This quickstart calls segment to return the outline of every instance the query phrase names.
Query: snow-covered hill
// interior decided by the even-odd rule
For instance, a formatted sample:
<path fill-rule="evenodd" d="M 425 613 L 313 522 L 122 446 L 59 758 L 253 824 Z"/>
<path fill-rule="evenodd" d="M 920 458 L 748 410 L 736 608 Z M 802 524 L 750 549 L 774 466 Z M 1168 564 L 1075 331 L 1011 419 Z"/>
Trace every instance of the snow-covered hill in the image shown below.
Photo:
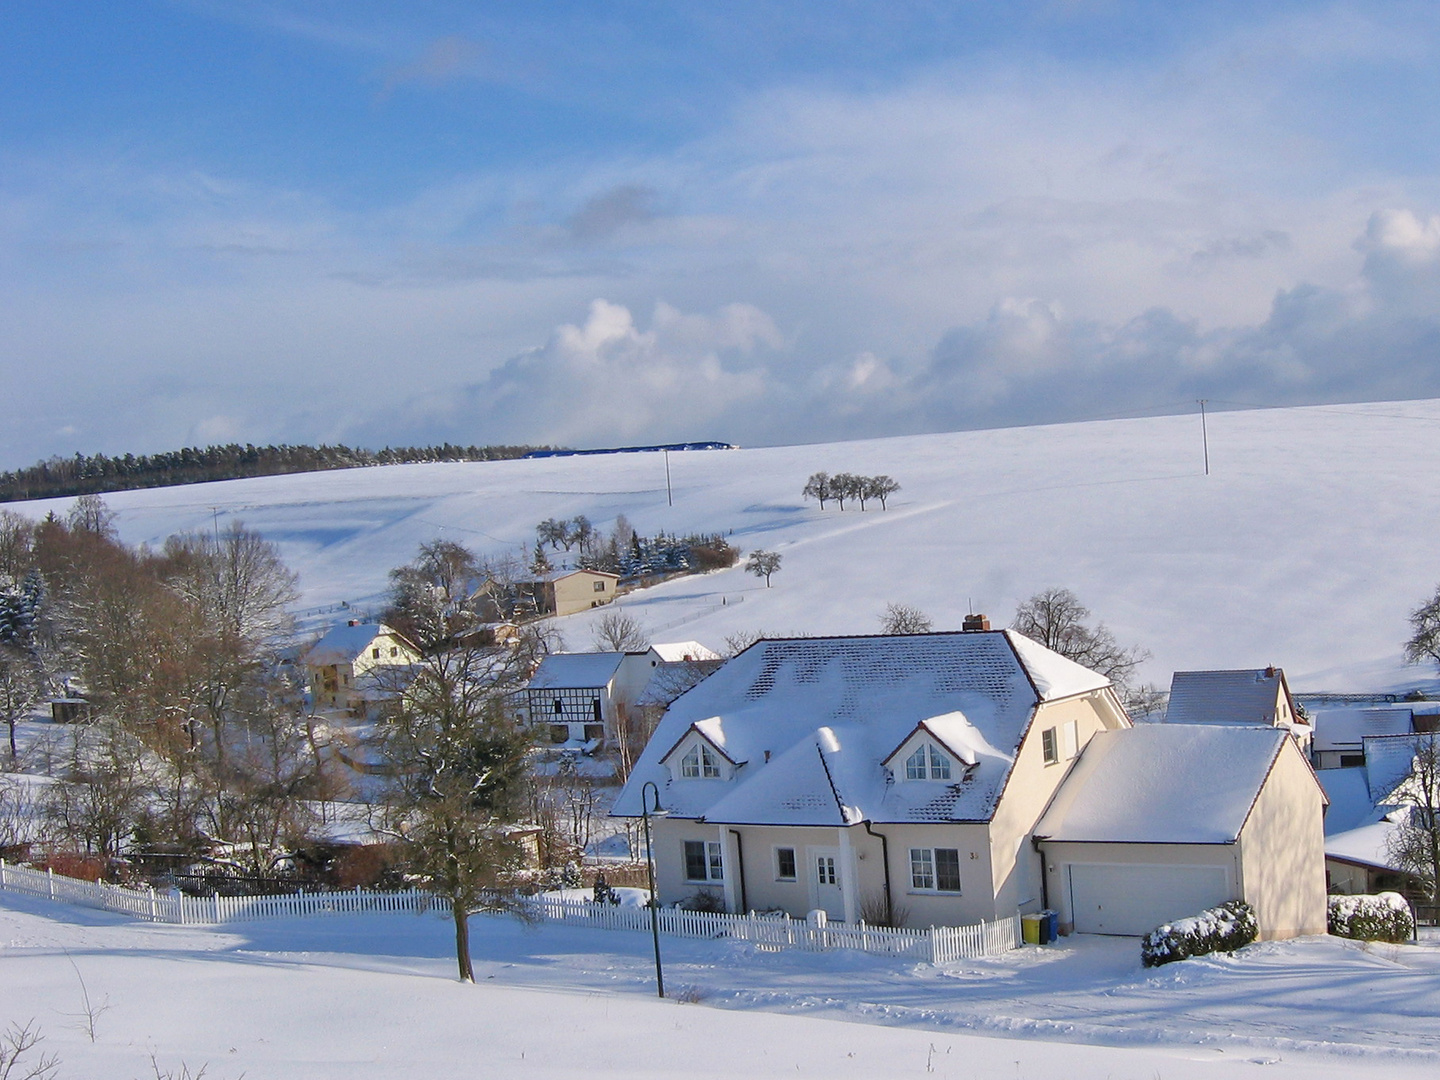
<path fill-rule="evenodd" d="M 887 602 L 907 603 L 930 613 L 939 628 L 955 627 L 969 608 L 1006 623 L 1018 601 L 1047 585 L 1069 586 L 1125 641 L 1152 650 L 1144 678 L 1166 686 L 1173 669 L 1282 664 L 1298 690 L 1370 690 L 1433 682 L 1430 671 L 1404 666 L 1400 653 L 1409 611 L 1440 581 L 1440 400 L 1210 414 L 1210 476 L 1204 475 L 1198 415 L 920 436 L 836 444 L 670 454 L 674 506 L 667 506 L 665 459 L 655 453 L 463 464 L 397 466 L 114 494 L 108 497 L 126 541 L 159 543 L 170 533 L 239 519 L 276 541 L 300 578 L 309 612 L 347 601 L 361 609 L 377 606 L 389 569 L 411 558 L 418 544 L 440 534 L 488 553 L 529 547 L 539 519 L 584 514 L 603 528 L 623 513 L 639 531 L 726 531 L 740 548 L 778 550 L 785 560 L 770 589 L 738 569 L 671 582 L 627 599 L 624 606 L 658 638 L 695 638 L 716 646 L 733 632 L 872 633 Z M 818 508 L 799 496 L 808 474 L 820 470 L 893 475 L 904 487 L 886 512 Z M 562 620 L 571 647 L 590 647 L 589 614 Z M 13 507 L 36 516 L 69 503 L 61 500 Z"/>

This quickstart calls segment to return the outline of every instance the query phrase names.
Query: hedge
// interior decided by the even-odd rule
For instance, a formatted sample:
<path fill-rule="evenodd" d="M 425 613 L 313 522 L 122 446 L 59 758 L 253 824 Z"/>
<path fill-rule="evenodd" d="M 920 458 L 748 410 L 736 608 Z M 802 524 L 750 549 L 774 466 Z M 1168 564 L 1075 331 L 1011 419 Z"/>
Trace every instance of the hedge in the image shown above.
<path fill-rule="evenodd" d="M 1384 892 L 1377 895 L 1342 895 L 1329 897 L 1328 906 L 1328 930 L 1331 935 L 1353 939 L 1402 942 L 1412 939 L 1415 928 L 1412 912 L 1404 898 L 1395 892 Z"/>
<path fill-rule="evenodd" d="M 1244 901 L 1232 900 L 1193 916 L 1162 925 L 1149 933 L 1142 941 L 1142 959 L 1144 966 L 1151 967 L 1217 951 L 1233 951 L 1256 940 L 1258 933 L 1258 924 L 1252 907 Z"/>

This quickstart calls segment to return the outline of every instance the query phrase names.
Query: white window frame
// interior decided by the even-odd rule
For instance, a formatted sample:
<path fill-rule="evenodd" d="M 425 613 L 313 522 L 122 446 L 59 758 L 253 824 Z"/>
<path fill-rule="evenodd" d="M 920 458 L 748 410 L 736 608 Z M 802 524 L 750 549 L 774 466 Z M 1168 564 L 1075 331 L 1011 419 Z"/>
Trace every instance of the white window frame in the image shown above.
<path fill-rule="evenodd" d="M 1045 765 L 1057 764 L 1060 760 L 1059 734 L 1056 727 L 1048 727 L 1041 732 L 1042 754 Z"/>
<path fill-rule="evenodd" d="M 697 741 L 681 756 L 680 772 L 683 779 L 718 779 L 724 777 L 718 756 L 703 742 Z"/>
<path fill-rule="evenodd" d="M 959 896 L 963 894 L 960 875 L 960 849 L 951 848 L 921 847 L 909 849 L 911 868 L 911 892 L 949 896 Z M 941 871 L 940 864 L 942 854 L 953 858 L 955 888 L 941 888 L 939 884 Z"/>
<path fill-rule="evenodd" d="M 951 758 L 939 750 L 932 743 L 924 742 L 905 758 L 903 772 L 905 781 L 939 780 L 947 781 L 952 779 L 953 771 Z"/>
<path fill-rule="evenodd" d="M 778 845 L 773 848 L 773 863 L 775 870 L 775 881 L 780 882 L 794 882 L 798 880 L 798 851 L 793 845 Z M 790 872 L 786 875 L 781 859 L 781 851 L 789 851 L 790 863 Z"/>

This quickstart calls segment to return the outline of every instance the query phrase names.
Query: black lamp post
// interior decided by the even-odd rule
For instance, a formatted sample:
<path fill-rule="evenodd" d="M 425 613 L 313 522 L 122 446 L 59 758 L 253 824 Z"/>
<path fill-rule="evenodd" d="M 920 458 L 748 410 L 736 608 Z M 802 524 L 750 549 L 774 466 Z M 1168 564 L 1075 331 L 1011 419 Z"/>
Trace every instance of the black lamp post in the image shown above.
<path fill-rule="evenodd" d="M 656 895 L 655 875 L 650 823 L 651 806 L 646 789 L 653 791 L 653 810 L 657 813 L 662 812 L 659 799 L 658 786 L 652 781 L 647 781 L 641 786 L 642 814 L 645 834 L 647 871 L 650 895 L 649 903 L 658 997 L 665 998 L 658 932 L 658 899 Z"/>

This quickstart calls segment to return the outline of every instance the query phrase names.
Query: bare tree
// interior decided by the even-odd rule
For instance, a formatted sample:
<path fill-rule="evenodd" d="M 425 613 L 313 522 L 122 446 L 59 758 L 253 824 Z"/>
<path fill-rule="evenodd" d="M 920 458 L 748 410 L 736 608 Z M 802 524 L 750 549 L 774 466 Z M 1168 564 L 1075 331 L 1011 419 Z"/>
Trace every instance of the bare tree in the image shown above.
<path fill-rule="evenodd" d="M 67 523 L 72 531 L 85 532 L 109 539 L 116 535 L 115 522 L 116 516 L 101 496 L 92 494 L 78 496 L 67 517 Z"/>
<path fill-rule="evenodd" d="M 36 527 L 31 520 L 10 510 L 0 509 L 0 587 L 16 583 L 32 568 Z"/>
<path fill-rule="evenodd" d="M 553 550 L 559 550 L 562 545 L 568 550 L 570 545 L 567 543 L 568 529 L 567 523 L 550 517 L 536 525 L 537 543 L 543 547 L 548 544 Z"/>
<path fill-rule="evenodd" d="M 916 608 L 901 604 L 890 603 L 881 617 L 881 633 L 887 635 L 898 635 L 927 633 L 933 630 L 933 622 L 926 614 Z"/>
<path fill-rule="evenodd" d="M 649 648 L 650 641 L 640 622 L 626 612 L 612 609 L 604 614 L 593 627 L 593 639 L 596 652 L 642 652 Z"/>
<path fill-rule="evenodd" d="M 34 1021 L 22 1025 L 13 1022 L 0 1039 L 0 1080 L 53 1080 L 59 1070 L 60 1062 L 58 1055 L 45 1053 L 36 1049 L 44 1039 Z"/>
<path fill-rule="evenodd" d="M 728 658 L 735 656 L 766 637 L 766 632 L 762 630 L 738 631 L 725 637 L 724 655 Z"/>
<path fill-rule="evenodd" d="M 1086 625 L 1091 613 L 1068 588 L 1051 587 L 1034 594 L 1017 608 L 1012 628 L 1052 650 L 1105 676 L 1122 692 L 1130 686 L 1135 671 L 1151 654 L 1138 647 L 1123 648 L 1104 624 Z"/>
<path fill-rule="evenodd" d="M 17 722 L 30 713 L 40 699 L 39 677 L 32 658 L 23 651 L 13 646 L 0 644 L 0 718 L 7 724 L 10 755 L 12 763 L 18 760 L 16 729 Z"/>
<path fill-rule="evenodd" d="M 757 549 L 751 552 L 745 567 L 746 572 L 759 577 L 763 577 L 768 589 L 771 583 L 771 576 L 780 569 L 782 558 L 781 554 Z"/>
<path fill-rule="evenodd" d="M 1440 587 L 1437 587 L 1435 594 L 1428 600 L 1412 611 L 1409 617 L 1413 635 L 1404 644 L 1404 655 L 1407 662 L 1414 664 L 1430 662 L 1440 666 Z"/>
<path fill-rule="evenodd" d="M 63 783 L 52 785 L 47 791 L 46 815 L 65 840 L 106 861 L 115 858 L 145 816 L 149 783 L 143 767 L 144 753 L 140 743 L 112 725 L 93 725 L 87 732 L 94 745 L 77 748 L 77 765 Z"/>
<path fill-rule="evenodd" d="M 1440 736 L 1432 732 L 1414 736 L 1412 764 L 1408 774 L 1393 794 L 1405 803 L 1405 816 L 1393 829 L 1388 840 L 1388 853 L 1394 864 L 1419 880 L 1433 903 L 1440 903 L 1440 828 Z"/>
<path fill-rule="evenodd" d="M 835 499 L 841 511 L 844 511 L 846 499 L 854 499 L 858 497 L 860 488 L 862 483 L 861 478 L 849 473 L 838 473 L 830 478 L 829 488 L 831 497 Z"/>
<path fill-rule="evenodd" d="M 882 506 L 882 510 L 888 510 L 887 499 L 900 490 L 900 484 L 889 476 L 884 474 L 873 477 L 864 478 L 866 497 L 880 501 Z"/>
<path fill-rule="evenodd" d="M 832 497 L 830 476 L 824 471 L 811 474 L 802 490 L 802 497 L 814 498 L 818 501 L 820 510 L 824 509 L 826 501 Z"/>
<path fill-rule="evenodd" d="M 35 818 L 33 813 L 35 802 L 30 786 L 5 773 L 0 773 L 0 849 L 14 849 L 35 839 Z"/>

